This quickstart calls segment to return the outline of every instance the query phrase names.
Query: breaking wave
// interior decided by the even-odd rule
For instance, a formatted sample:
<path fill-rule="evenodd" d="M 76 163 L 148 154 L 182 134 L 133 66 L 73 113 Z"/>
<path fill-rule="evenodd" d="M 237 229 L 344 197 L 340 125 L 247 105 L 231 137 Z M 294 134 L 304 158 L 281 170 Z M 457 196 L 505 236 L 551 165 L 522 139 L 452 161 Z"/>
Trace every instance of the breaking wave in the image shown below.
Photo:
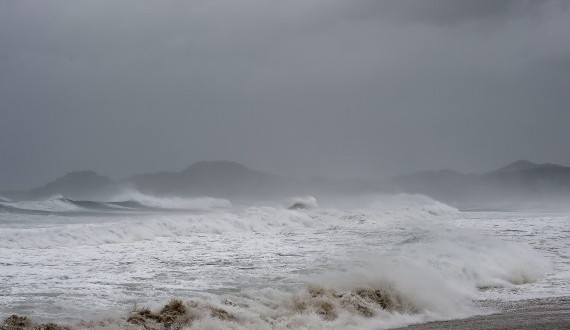
<path fill-rule="evenodd" d="M 432 321 L 468 317 L 481 313 L 473 303 L 475 293 L 467 294 L 473 288 L 461 289 L 456 286 L 462 281 L 447 274 L 445 278 L 434 269 L 405 261 L 385 260 L 378 260 L 374 264 L 352 268 L 343 272 L 337 272 L 309 281 L 298 289 L 289 289 L 280 287 L 267 288 L 254 292 L 242 292 L 213 297 L 197 297 L 172 302 L 161 308 L 157 305 L 153 309 L 145 308 L 132 311 L 126 318 L 106 320 L 105 328 L 113 328 L 122 329 L 141 325 L 146 328 L 160 328 L 166 323 L 191 329 L 382 329 Z M 173 305 L 178 305 L 177 312 L 173 312 Z"/>
<path fill-rule="evenodd" d="M 181 237 L 199 234 L 248 233 L 300 233 L 308 230 L 341 235 L 345 232 L 360 232 L 368 238 L 370 251 L 376 251 L 381 247 L 384 260 L 394 258 L 395 263 L 407 262 L 421 268 L 438 270 L 443 274 L 454 274 L 454 278 L 471 283 L 473 288 L 504 286 L 536 280 L 544 267 L 525 267 L 529 264 L 537 265 L 538 255 L 531 249 L 520 245 L 452 226 L 449 222 L 458 215 L 457 210 L 440 203 L 426 204 L 424 199 L 421 203 L 412 203 L 397 211 L 393 206 L 371 210 L 343 211 L 331 209 L 296 210 L 274 207 L 249 207 L 242 209 L 220 210 L 201 213 L 158 213 L 111 216 L 100 222 L 89 222 L 65 223 L 53 226 L 22 228 L 4 228 L 0 234 L 0 248 L 39 249 L 89 245 L 116 244 L 155 239 L 161 237 Z M 60 209 L 76 210 L 86 204 L 62 199 L 39 202 L 47 209 Z M 366 251 L 359 251 L 359 260 L 363 260 Z M 216 201 L 206 199 L 208 205 L 218 205 Z M 118 203 L 114 206 L 126 207 L 131 204 Z M 373 260 L 376 256 L 370 255 L 368 259 Z M 368 237 L 368 232 L 377 235 Z"/>
<path fill-rule="evenodd" d="M 2 203 L 2 205 L 12 208 L 25 211 L 25 210 L 34 211 L 57 212 L 82 211 L 80 210 L 84 209 L 79 205 L 77 205 L 74 201 L 67 199 L 60 195 L 48 199 L 39 201 L 23 201 L 8 203 Z"/>
<path fill-rule="evenodd" d="M 157 209 L 162 210 L 207 210 L 219 208 L 228 208 L 232 206 L 231 202 L 223 199 L 218 199 L 209 197 L 187 198 L 181 198 L 177 197 L 167 198 L 150 196 L 137 193 L 114 196 L 110 202 L 72 200 L 61 196 L 56 196 L 45 200 L 35 201 L 0 202 L 0 211 L 15 213 L 27 213 L 36 214 L 44 212 L 47 213 L 71 213 L 95 211 L 147 210 Z"/>
<path fill-rule="evenodd" d="M 196 233 L 253 232 L 262 232 L 297 229 L 318 226 L 318 221 L 307 214 L 299 212 L 267 207 L 252 207 L 236 212 L 214 212 L 202 214 L 155 214 L 130 216 L 122 216 L 116 219 L 111 218 L 106 222 L 84 224 L 80 223 L 65 224 L 53 227 L 18 229 L 7 228 L 0 233 L 0 248 L 47 248 L 64 246 L 95 245 L 121 243 L 153 239 L 157 237 L 166 237 L 187 236 Z"/>
<path fill-rule="evenodd" d="M 287 204 L 289 209 L 295 210 L 295 209 L 299 210 L 300 209 L 314 209 L 318 208 L 318 206 L 316 198 L 312 196 L 298 196 L 300 197 L 296 197 L 290 198 Z"/>
<path fill-rule="evenodd" d="M 232 207 L 232 203 L 225 199 L 223 199 L 208 197 L 184 198 L 180 197 L 159 197 L 143 194 L 135 190 L 130 190 L 118 195 L 112 197 L 113 201 L 133 201 L 141 204 L 147 207 L 165 209 L 192 210 L 207 210 L 221 208 L 228 208 Z"/>
<path fill-rule="evenodd" d="M 303 290 L 295 293 L 272 290 L 263 291 L 255 298 L 235 296 L 218 301 L 197 298 L 185 301 L 173 300 L 161 308 L 155 308 L 156 312 L 146 308 L 132 311 L 127 319 L 110 321 L 105 326 L 111 328 L 130 328 L 133 324 L 147 328 L 160 328 L 168 323 L 181 328 L 200 329 L 375 329 L 402 326 L 415 323 L 473 315 L 474 311 L 463 298 L 452 299 L 448 292 L 437 291 L 440 287 L 433 288 L 430 297 L 401 291 L 397 284 L 379 281 L 372 284 L 365 283 L 349 288 L 309 285 Z"/>
<path fill-rule="evenodd" d="M 7 226 L 0 231 L 0 249 L 15 262 L 23 257 L 69 255 L 81 251 L 87 256 L 106 256 L 110 269 L 125 276 L 124 281 L 150 287 L 160 286 L 163 276 L 176 276 L 174 291 L 166 291 L 165 296 L 203 282 L 207 289 L 192 291 L 197 295 L 189 296 L 187 291 L 176 316 L 155 304 L 153 310 L 139 310 L 126 317 L 107 320 L 103 328 L 163 328 L 162 320 L 175 321 L 186 327 L 200 329 L 376 329 L 473 315 L 479 312 L 473 304 L 479 293 L 490 288 L 508 288 L 538 280 L 550 269 L 543 257 L 526 245 L 505 241 L 453 225 L 461 211 L 423 196 L 387 196 L 356 202 L 350 208 L 318 207 L 315 198 L 293 199 L 314 205 L 307 208 L 289 209 L 285 206 L 230 208 L 229 202 L 207 198 L 194 200 L 160 199 L 130 193 L 128 202 L 80 202 L 60 198 L 31 205 L 37 208 L 73 211 L 98 207 L 138 208 L 143 207 L 194 208 L 204 206 L 209 212 L 153 212 L 112 214 L 99 221 L 81 214 L 72 221 L 53 222 L 45 226 Z M 161 253 L 151 254 L 155 259 L 140 259 L 137 279 L 129 278 L 123 269 L 116 269 L 126 258 L 154 251 L 158 246 Z M 223 290 L 210 289 L 210 275 L 223 281 Z M 40 222 L 47 217 L 32 215 L 25 217 Z M 260 238 L 260 245 L 247 246 L 248 241 Z M 201 274 L 198 282 L 189 279 L 196 271 Z M 3 203 L 23 207 L 31 204 Z M 198 262 L 203 270 L 194 268 Z M 231 273 L 227 278 L 224 269 Z"/>

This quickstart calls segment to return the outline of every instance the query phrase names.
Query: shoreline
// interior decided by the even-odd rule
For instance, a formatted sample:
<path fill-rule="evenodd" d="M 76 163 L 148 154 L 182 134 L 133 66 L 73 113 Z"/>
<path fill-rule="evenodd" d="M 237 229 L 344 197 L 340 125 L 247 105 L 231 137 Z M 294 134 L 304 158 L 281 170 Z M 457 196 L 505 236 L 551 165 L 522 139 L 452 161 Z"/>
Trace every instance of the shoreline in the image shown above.
<path fill-rule="evenodd" d="M 468 318 L 414 324 L 403 327 L 391 328 L 395 330 L 421 330 L 454 329 L 476 330 L 483 329 L 497 330 L 564 329 L 570 329 L 570 296 L 563 296 L 513 301 L 480 301 L 482 307 L 497 309 L 497 313 L 473 316 Z M 181 300 L 172 300 L 169 304 L 164 306 L 161 311 L 154 313 L 147 309 L 132 313 L 124 318 L 111 319 L 96 321 L 85 321 L 68 323 L 64 322 L 39 324 L 24 316 L 11 316 L 3 322 L 0 321 L 0 330 L 17 330 L 38 329 L 61 330 L 84 329 L 139 329 L 143 327 L 147 329 L 158 329 L 176 323 L 182 328 L 190 329 L 195 315 L 188 314 Z M 210 307 L 212 317 L 225 321 L 235 320 L 234 316 L 221 308 Z"/>
<path fill-rule="evenodd" d="M 497 306 L 500 310 L 496 313 L 485 315 L 480 315 L 467 318 L 443 321 L 435 321 L 396 328 L 393 330 L 426 330 L 449 329 L 476 330 L 480 329 L 493 330 L 511 330 L 518 329 L 522 330 L 541 329 L 570 329 L 570 296 L 542 298 L 508 302 L 502 302 Z"/>

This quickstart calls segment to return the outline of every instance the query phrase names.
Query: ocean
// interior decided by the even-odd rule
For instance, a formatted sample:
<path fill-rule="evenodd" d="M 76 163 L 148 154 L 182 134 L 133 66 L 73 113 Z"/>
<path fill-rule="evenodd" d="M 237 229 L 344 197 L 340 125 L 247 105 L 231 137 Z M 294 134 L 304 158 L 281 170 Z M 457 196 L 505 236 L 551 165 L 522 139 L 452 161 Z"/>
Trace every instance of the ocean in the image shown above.
<path fill-rule="evenodd" d="M 207 197 L 194 199 L 153 197 L 137 194 L 112 202 L 74 201 L 58 196 L 44 201 L 0 202 L 0 316 L 2 320 L 12 314 L 24 315 L 38 322 L 53 322 L 70 325 L 74 328 L 135 329 L 143 327 L 126 320 L 134 313 L 146 308 L 156 312 L 174 298 L 182 301 L 192 318 L 183 327 L 194 329 L 382 329 L 437 320 L 446 320 L 492 313 L 504 302 L 570 295 L 570 211 L 535 211 L 461 210 L 420 195 L 385 195 L 317 200 L 312 197 L 298 197 L 290 200 L 260 203 L 238 203 Z M 292 210 L 287 207 L 296 203 L 304 207 Z"/>

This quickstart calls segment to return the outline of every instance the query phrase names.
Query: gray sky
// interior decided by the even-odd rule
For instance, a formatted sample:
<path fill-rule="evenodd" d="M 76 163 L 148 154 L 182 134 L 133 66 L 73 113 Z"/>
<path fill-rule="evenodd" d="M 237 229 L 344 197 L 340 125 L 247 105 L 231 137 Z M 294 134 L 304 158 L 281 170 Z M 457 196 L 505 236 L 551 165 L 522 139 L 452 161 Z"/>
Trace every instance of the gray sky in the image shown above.
<path fill-rule="evenodd" d="M 71 170 L 92 169 L 115 178 L 156 170 L 179 170 L 199 160 L 235 160 L 255 168 L 287 175 L 380 178 L 423 169 L 453 168 L 468 172 L 488 170 L 518 159 L 570 165 L 570 8 L 568 1 L 449 0 L 387 1 L 362 0 L 236 1 L 53 0 L 49 1 L 0 0 L 0 189 L 33 187 Z"/>

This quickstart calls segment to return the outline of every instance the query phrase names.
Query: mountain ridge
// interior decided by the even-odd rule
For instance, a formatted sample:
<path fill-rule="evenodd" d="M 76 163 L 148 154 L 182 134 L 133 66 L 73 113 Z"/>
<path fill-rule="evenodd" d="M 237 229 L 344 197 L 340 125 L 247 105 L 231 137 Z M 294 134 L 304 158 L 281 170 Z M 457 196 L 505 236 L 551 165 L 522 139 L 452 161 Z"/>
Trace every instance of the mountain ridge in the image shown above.
<path fill-rule="evenodd" d="M 96 199 L 112 193 L 118 188 L 118 184 L 113 180 L 105 176 L 103 176 L 91 170 L 70 171 L 64 175 L 39 187 L 30 190 L 25 193 L 33 199 L 38 199 L 51 197 L 55 195 L 70 196 L 79 199 Z"/>
<path fill-rule="evenodd" d="M 249 168 L 237 162 L 225 161 L 201 161 L 193 164 L 179 172 L 161 172 L 132 176 L 128 180 L 137 189 L 144 193 L 171 195 L 216 195 L 222 197 L 238 196 L 240 194 L 257 194 L 260 187 L 275 186 L 280 184 L 284 184 L 287 179 L 273 174 Z"/>
<path fill-rule="evenodd" d="M 387 185 L 393 192 L 420 193 L 457 206 L 473 204 L 497 205 L 529 203 L 546 203 L 558 201 L 570 201 L 570 167 L 548 163 L 539 164 L 524 160 L 519 160 L 494 170 L 479 174 L 466 174 L 455 171 L 451 172 L 418 172 L 410 175 L 392 179 L 386 181 Z"/>
<path fill-rule="evenodd" d="M 268 198 L 307 194 L 322 194 L 327 193 L 344 194 L 397 193 L 423 194 L 452 205 L 465 205 L 470 203 L 495 204 L 499 202 L 511 202 L 527 200 L 534 201 L 552 200 L 570 196 L 570 167 L 549 163 L 539 164 L 524 160 L 518 160 L 497 169 L 479 174 L 468 174 L 449 169 L 417 172 L 381 181 L 320 179 L 316 180 L 303 180 L 281 176 L 250 168 L 240 163 L 228 161 L 204 161 L 195 163 L 179 171 L 167 171 L 135 175 L 120 181 L 116 181 L 92 171 L 76 171 L 70 172 L 42 186 L 27 191 L 0 195 L 10 199 L 39 199 L 59 195 L 74 199 L 101 199 L 128 189 L 135 189 L 145 194 L 171 196 L 207 196 L 225 198 Z"/>
<path fill-rule="evenodd" d="M 518 171 L 531 170 L 541 168 L 555 168 L 566 167 L 561 165 L 548 163 L 544 163 L 540 164 L 531 162 L 527 160 L 519 160 L 514 162 L 495 170 L 490 172 L 505 172 Z"/>

